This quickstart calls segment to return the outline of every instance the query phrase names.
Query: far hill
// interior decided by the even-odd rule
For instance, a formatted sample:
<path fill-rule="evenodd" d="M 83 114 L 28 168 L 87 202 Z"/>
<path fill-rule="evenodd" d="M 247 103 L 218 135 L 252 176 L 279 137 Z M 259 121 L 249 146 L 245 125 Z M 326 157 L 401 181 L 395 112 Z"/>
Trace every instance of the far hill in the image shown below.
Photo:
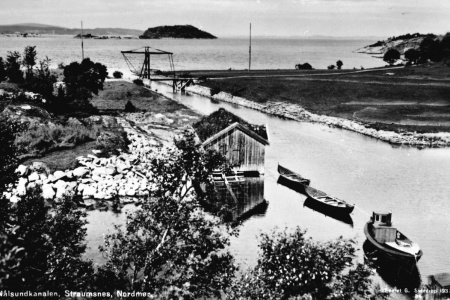
<path fill-rule="evenodd" d="M 147 29 L 144 34 L 139 37 L 142 39 L 154 39 L 167 38 L 190 39 L 217 39 L 217 37 L 207 32 L 201 30 L 191 25 L 177 25 L 173 26 L 160 26 Z"/>
<path fill-rule="evenodd" d="M 398 50 L 402 55 L 407 50 L 412 48 L 419 49 L 420 45 L 424 38 L 429 37 L 435 39 L 440 39 L 443 37 L 439 37 L 433 34 L 424 34 L 416 33 L 414 34 L 407 34 L 389 38 L 383 41 L 379 41 L 375 43 L 356 50 L 355 52 L 359 53 L 374 54 L 384 54 L 388 50 L 392 48 Z"/>
<path fill-rule="evenodd" d="M 31 23 L 23 23 L 25 24 L 0 25 L 0 33 L 7 34 L 23 33 L 44 34 L 71 35 L 77 35 L 81 33 L 81 28 L 68 28 L 50 25 L 39 24 Z M 116 28 L 95 28 L 93 29 L 84 29 L 84 33 L 89 33 L 93 35 L 133 35 L 138 36 L 142 34 L 141 30 L 132 29 Z"/>

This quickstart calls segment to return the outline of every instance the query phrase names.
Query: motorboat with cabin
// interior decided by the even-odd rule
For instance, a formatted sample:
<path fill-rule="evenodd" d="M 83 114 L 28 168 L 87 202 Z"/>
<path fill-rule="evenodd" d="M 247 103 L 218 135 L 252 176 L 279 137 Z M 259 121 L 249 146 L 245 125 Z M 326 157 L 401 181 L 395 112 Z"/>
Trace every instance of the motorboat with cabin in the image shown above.
<path fill-rule="evenodd" d="M 415 266 L 422 256 L 423 253 L 418 244 L 412 241 L 394 227 L 392 225 L 392 212 L 376 212 L 374 211 L 370 221 L 365 224 L 364 231 L 370 246 L 370 248 L 366 253 L 367 257 L 375 259 L 382 258 L 390 260 L 400 264 L 409 266 L 410 267 Z"/>

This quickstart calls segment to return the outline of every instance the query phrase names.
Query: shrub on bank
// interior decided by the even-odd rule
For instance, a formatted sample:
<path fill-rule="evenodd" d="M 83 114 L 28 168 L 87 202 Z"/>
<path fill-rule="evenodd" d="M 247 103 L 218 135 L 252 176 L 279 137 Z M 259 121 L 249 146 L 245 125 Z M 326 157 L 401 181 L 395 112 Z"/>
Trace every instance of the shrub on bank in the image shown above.
<path fill-rule="evenodd" d="M 133 80 L 133 83 L 137 84 L 135 85 L 143 86 L 144 84 L 142 79 L 138 78 L 138 79 Z"/>
<path fill-rule="evenodd" d="M 113 77 L 117 79 L 119 79 L 123 77 L 123 73 L 119 71 L 115 71 L 114 73 L 113 71 Z"/>
<path fill-rule="evenodd" d="M 124 111 L 129 113 L 136 112 L 137 110 L 137 109 L 133 104 L 131 101 L 127 101 L 126 105 L 125 106 Z"/>
<path fill-rule="evenodd" d="M 213 96 L 221 92 L 221 89 L 218 87 L 214 87 L 210 89 L 210 95 Z"/>
<path fill-rule="evenodd" d="M 102 129 L 101 126 L 95 125 L 89 127 L 82 125 L 71 124 L 63 125 L 60 124 L 44 125 L 36 123 L 29 128 L 19 134 L 16 138 L 15 143 L 18 149 L 20 149 L 23 153 L 27 153 L 30 155 L 41 155 L 47 152 L 58 149 L 71 148 L 77 145 L 90 141 L 94 141 L 100 133 Z"/>
<path fill-rule="evenodd" d="M 309 63 L 306 63 L 302 64 L 297 64 L 295 65 L 295 69 L 302 70 L 312 70 L 313 68 Z"/>

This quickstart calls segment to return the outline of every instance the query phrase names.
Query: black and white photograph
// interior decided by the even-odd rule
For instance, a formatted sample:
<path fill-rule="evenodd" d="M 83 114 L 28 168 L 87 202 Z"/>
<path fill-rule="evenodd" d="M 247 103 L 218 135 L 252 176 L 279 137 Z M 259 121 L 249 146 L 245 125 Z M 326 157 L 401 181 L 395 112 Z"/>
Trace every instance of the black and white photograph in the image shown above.
<path fill-rule="evenodd" d="M 0 299 L 90 299 L 349 300 L 423 300 L 450 299 L 450 85 L 450 1 L 438 0 L 119 0 L 0 0 Z"/>

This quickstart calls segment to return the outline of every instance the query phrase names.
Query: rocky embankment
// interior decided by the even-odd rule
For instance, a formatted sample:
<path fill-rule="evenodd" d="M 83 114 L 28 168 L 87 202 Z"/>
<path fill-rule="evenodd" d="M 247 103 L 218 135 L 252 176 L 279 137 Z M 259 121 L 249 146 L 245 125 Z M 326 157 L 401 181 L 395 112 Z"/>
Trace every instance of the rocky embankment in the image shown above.
<path fill-rule="evenodd" d="M 334 127 L 346 129 L 379 139 L 393 144 L 404 145 L 408 145 L 420 147 L 446 147 L 450 146 L 450 133 L 426 133 L 422 134 L 410 132 L 400 133 L 369 128 L 364 123 L 340 118 L 314 114 L 295 104 L 275 102 L 269 102 L 265 105 L 259 104 L 240 97 L 235 97 L 230 94 L 225 92 L 221 92 L 212 96 L 208 87 L 196 85 L 187 88 L 188 91 L 217 100 L 240 105 L 266 113 L 298 121 L 306 121 L 324 124 Z"/>
<path fill-rule="evenodd" d="M 30 166 L 20 165 L 16 171 L 19 176 L 18 185 L 5 195 L 13 202 L 17 202 L 28 190 L 41 185 L 44 199 L 57 201 L 66 195 L 78 195 L 82 197 L 81 206 L 94 206 L 98 200 L 106 200 L 117 199 L 123 204 L 131 202 L 138 202 L 140 197 L 149 195 L 156 187 L 152 181 L 151 160 L 163 153 L 165 148 L 161 146 L 161 142 L 156 138 L 149 135 L 138 126 L 131 125 L 134 124 L 123 117 L 116 117 L 117 121 L 124 129 L 131 142 L 128 146 L 129 152 L 107 158 L 101 158 L 94 155 L 90 155 L 77 158 L 78 166 L 72 170 L 58 171 L 51 173 L 43 163 L 34 163 Z M 130 118 L 135 119 L 139 117 L 131 114 Z"/>

